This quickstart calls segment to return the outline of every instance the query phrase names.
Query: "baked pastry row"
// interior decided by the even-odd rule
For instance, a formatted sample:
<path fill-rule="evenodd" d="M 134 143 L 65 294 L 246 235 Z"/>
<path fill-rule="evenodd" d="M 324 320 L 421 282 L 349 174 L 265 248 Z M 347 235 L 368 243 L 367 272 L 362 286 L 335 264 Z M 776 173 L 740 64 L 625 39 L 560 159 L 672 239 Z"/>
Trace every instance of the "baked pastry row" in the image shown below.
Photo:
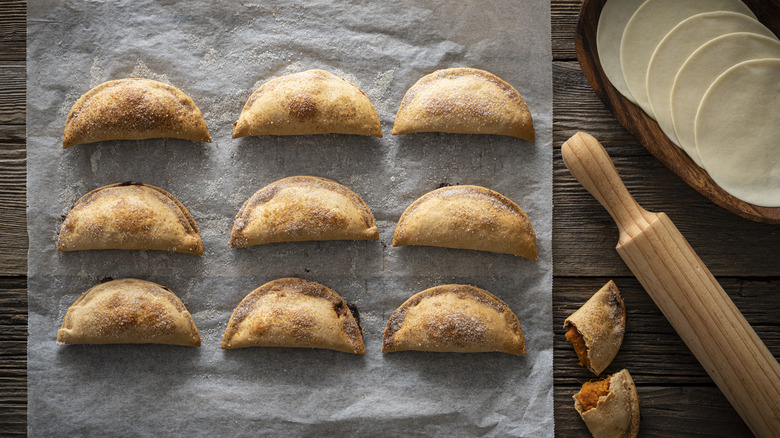
<path fill-rule="evenodd" d="M 167 191 L 150 185 L 129 182 L 110 185 L 93 190 L 77 201 L 63 221 L 57 243 L 57 251 L 105 249 L 151 249 L 203 254 L 203 246 L 197 225 L 186 207 Z M 238 213 L 231 233 L 230 246 L 236 248 L 275 242 L 344 240 L 379 240 L 379 234 L 373 214 L 360 196 L 344 186 L 328 179 L 308 176 L 295 176 L 279 180 L 261 189 L 246 201 Z M 478 250 L 518 255 L 535 261 L 537 257 L 537 244 L 534 230 L 525 212 L 511 200 L 496 192 L 479 186 L 444 186 L 420 197 L 404 211 L 394 233 L 393 246 L 419 245 Z"/>
<path fill-rule="evenodd" d="M 400 105 L 393 129 L 393 135 L 421 132 L 439 132 L 508 135 L 533 142 L 535 138 L 532 117 L 524 100 L 515 88 L 489 72 L 470 68 L 451 68 L 434 72 L 424 77 L 408 90 Z M 382 137 L 381 125 L 376 111 L 365 93 L 349 82 L 324 70 L 309 70 L 272 79 L 261 86 L 250 96 L 234 126 L 233 138 L 262 135 L 290 135 L 335 133 Z M 63 138 L 63 148 L 106 140 L 138 140 L 163 137 L 210 142 L 211 138 L 201 112 L 190 97 L 172 85 L 148 79 L 129 78 L 105 82 L 90 90 L 77 100 L 67 118 Z"/>
<path fill-rule="evenodd" d="M 335 292 L 319 283 L 297 278 L 281 278 L 267 283 L 247 295 L 235 309 L 228 323 L 222 339 L 222 349 L 234 349 L 248 347 L 296 347 L 328 349 L 357 354 L 366 354 L 358 312 Z M 524 335 L 519 320 L 504 302 L 488 292 L 469 285 L 444 285 L 428 289 L 413 296 L 393 312 L 385 328 L 382 353 L 408 350 L 461 353 L 498 351 L 516 355 L 525 355 Z M 57 343 L 74 344 L 154 343 L 199 347 L 201 339 L 192 317 L 178 297 L 167 288 L 151 282 L 132 278 L 126 278 L 98 284 L 80 296 L 68 310 L 57 335 Z"/>

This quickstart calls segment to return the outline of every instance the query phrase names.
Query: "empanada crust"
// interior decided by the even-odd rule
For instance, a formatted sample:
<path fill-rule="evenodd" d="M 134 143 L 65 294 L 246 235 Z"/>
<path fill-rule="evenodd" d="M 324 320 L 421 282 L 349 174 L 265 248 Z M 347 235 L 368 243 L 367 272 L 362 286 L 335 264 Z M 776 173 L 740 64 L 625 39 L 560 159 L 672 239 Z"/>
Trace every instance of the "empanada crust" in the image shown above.
<path fill-rule="evenodd" d="M 295 176 L 282 179 L 268 185 L 257 192 L 245 202 L 238 214 L 232 230 L 230 245 L 234 248 L 277 242 L 345 240 L 379 240 L 379 235 L 375 220 L 369 208 L 358 195 L 344 186 L 328 179 L 310 176 Z"/>
<path fill-rule="evenodd" d="M 126 278 L 107 282 L 96 285 L 80 296 L 68 310 L 61 326 L 57 333 L 57 342 L 67 344 L 101 344 L 148 343 L 178 345 L 199 347 L 201 342 L 200 335 L 191 316 L 179 298 L 168 289 L 153 282 L 130 278 Z"/>
<path fill-rule="evenodd" d="M 63 221 L 57 243 L 57 251 L 70 251 L 104 249 L 118 249 L 133 250 L 137 249 L 174 251 L 192 254 L 203 254 L 203 246 L 197 225 L 188 210 L 172 195 L 166 191 L 157 187 L 139 183 L 129 182 L 109 185 L 93 190 L 77 201 Z"/>
<path fill-rule="evenodd" d="M 515 137 L 535 142 L 535 134 L 531 114 L 524 100 L 515 88 L 493 74 L 483 70 L 468 68 L 450 68 L 436 71 L 422 78 L 408 90 L 403 99 L 396 116 L 392 134 L 396 135 L 420 132 L 436 132 L 478 134 L 495 134 Z"/>
<path fill-rule="evenodd" d="M 418 199 L 406 209 L 400 218 L 393 237 L 393 246 L 418 245 L 477 250 L 518 255 L 534 261 L 537 259 L 537 244 L 534 230 L 527 215 L 519 206 L 504 196 L 494 191 L 478 186 L 462 185 L 443 187 L 427 193 Z"/>
<path fill-rule="evenodd" d="M 68 148 L 74 145 L 109 140 L 138 140 L 154 138 L 177 138 L 196 141 L 211 142 L 207 126 L 200 111 L 190 97 L 177 88 L 167 84 L 149 79 L 128 78 L 105 82 L 90 90 L 79 98 L 72 108 L 67 118 L 63 138 L 63 148 Z"/>
<path fill-rule="evenodd" d="M 573 397 L 575 401 L 575 408 L 585 423 L 594 438 L 635 438 L 639 432 L 640 415 L 638 394 L 634 383 L 628 371 L 624 369 L 610 377 L 609 392 L 606 396 L 601 396 L 596 407 L 584 411 L 577 397 Z"/>
<path fill-rule="evenodd" d="M 349 82 L 324 70 L 309 70 L 275 78 L 265 83 L 252 94 L 246 103 L 234 127 L 233 138 L 261 135 L 291 135 L 332 133 L 341 134 L 350 134 L 382 137 L 381 125 L 376 111 L 364 92 Z"/>
<path fill-rule="evenodd" d="M 410 350 L 419 351 L 470 353 L 495 351 L 524 356 L 526 352 L 524 334 L 518 318 L 503 301 L 486 291 L 472 286 L 450 284 L 431 288 L 414 295 L 393 312 L 388 321 L 384 334 L 382 352 L 387 353 Z"/>
<path fill-rule="evenodd" d="M 365 354 L 362 330 L 347 304 L 337 293 L 319 283 L 297 278 L 281 278 L 267 283 L 247 295 L 235 309 L 225 331 L 222 342 L 222 349 L 232 349 L 250 347 L 288 347 L 328 349 L 357 354 Z"/>
<path fill-rule="evenodd" d="M 622 342 L 625 331 L 626 315 L 625 305 L 615 284 L 611 279 L 580 308 L 565 320 L 564 328 L 575 327 L 584 340 L 587 348 L 587 368 L 596 375 L 600 375 L 609 365 L 617 354 Z"/>

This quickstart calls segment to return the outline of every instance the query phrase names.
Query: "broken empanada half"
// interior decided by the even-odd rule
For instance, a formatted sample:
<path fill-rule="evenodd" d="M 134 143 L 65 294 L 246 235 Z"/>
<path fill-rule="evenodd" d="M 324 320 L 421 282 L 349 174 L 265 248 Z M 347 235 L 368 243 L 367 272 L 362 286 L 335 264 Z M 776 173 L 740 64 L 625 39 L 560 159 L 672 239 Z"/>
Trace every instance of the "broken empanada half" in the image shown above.
<path fill-rule="evenodd" d="M 61 327 L 57 333 L 57 342 L 67 344 L 141 344 L 148 343 L 178 345 L 200 347 L 201 340 L 198 330 L 191 316 L 179 298 L 167 288 L 152 282 L 131 278 L 126 278 L 107 282 L 96 285 L 80 296 L 67 311 Z"/>
<path fill-rule="evenodd" d="M 634 438 L 638 435 L 640 418 L 638 394 L 634 383 L 628 371 L 624 369 L 608 378 L 597 382 L 586 382 L 582 387 L 581 391 L 573 396 L 575 403 L 575 408 L 585 423 L 594 438 Z"/>
<path fill-rule="evenodd" d="M 376 111 L 365 93 L 349 82 L 324 70 L 310 70 L 275 78 L 263 84 L 248 99 L 234 127 L 233 138 L 263 135 L 291 135 L 337 133 L 382 137 L 381 125 Z"/>
<path fill-rule="evenodd" d="M 186 207 L 167 191 L 154 186 L 138 183 L 129 182 L 110 185 L 93 190 L 77 201 L 63 221 L 57 243 L 57 251 L 71 251 L 105 249 L 146 250 L 162 250 L 196 254 L 203 254 L 203 246 L 197 225 Z"/>
<path fill-rule="evenodd" d="M 580 308 L 565 320 L 566 337 L 573 345 L 581 364 L 595 374 L 600 375 L 609 365 L 617 354 L 622 342 L 625 332 L 626 314 L 625 305 L 615 283 L 610 280 Z"/>
<path fill-rule="evenodd" d="M 365 354 L 365 349 L 362 330 L 358 320 L 342 297 L 322 284 L 298 278 L 282 278 L 266 283 L 247 295 L 235 309 L 225 331 L 222 342 L 222 349 L 233 349 L 249 347 L 295 347 L 328 349 L 357 354 Z"/>
<path fill-rule="evenodd" d="M 67 118 L 63 138 L 63 148 L 68 148 L 74 145 L 109 140 L 138 140 L 154 138 L 175 138 L 207 142 L 211 141 L 207 126 L 200 111 L 191 98 L 177 88 L 167 84 L 149 79 L 128 78 L 105 82 L 90 90 L 79 98 L 72 108 Z"/>
<path fill-rule="evenodd" d="M 393 312 L 388 321 L 384 334 L 382 352 L 387 353 L 410 350 L 419 351 L 469 353 L 494 351 L 523 356 L 526 354 L 524 335 L 521 325 L 517 317 L 503 301 L 486 291 L 472 286 L 450 284 L 431 288 L 414 295 Z"/>
<path fill-rule="evenodd" d="M 379 235 L 375 220 L 369 208 L 357 194 L 344 186 L 328 179 L 309 176 L 295 176 L 279 180 L 268 185 L 257 192 L 243 204 L 236 218 L 231 235 L 230 246 L 236 248 L 275 242 L 345 240 L 379 240 Z"/>
<path fill-rule="evenodd" d="M 523 98 L 515 88 L 493 74 L 483 70 L 468 68 L 451 68 L 436 71 L 422 78 L 408 90 L 403 99 L 396 116 L 392 133 L 394 135 L 422 132 L 436 132 L 478 134 L 493 134 L 517 137 L 531 142 L 535 142 L 535 133 L 531 114 Z"/>
<path fill-rule="evenodd" d="M 480 186 L 463 185 L 443 187 L 430 192 L 419 198 L 404 211 L 395 229 L 392 246 L 418 245 L 477 250 L 518 255 L 534 261 L 537 259 L 537 244 L 534 230 L 527 215 L 519 206 L 501 194 Z"/>

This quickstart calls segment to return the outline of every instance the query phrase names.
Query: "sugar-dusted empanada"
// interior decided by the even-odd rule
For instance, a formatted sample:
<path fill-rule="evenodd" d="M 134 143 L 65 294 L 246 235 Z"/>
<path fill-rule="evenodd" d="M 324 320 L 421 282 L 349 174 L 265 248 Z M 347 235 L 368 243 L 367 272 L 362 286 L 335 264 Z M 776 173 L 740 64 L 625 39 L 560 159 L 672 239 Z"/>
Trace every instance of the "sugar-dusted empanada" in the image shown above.
<path fill-rule="evenodd" d="M 584 383 L 581 391 L 573 396 L 575 403 L 575 408 L 585 423 L 594 438 L 634 438 L 638 434 L 640 418 L 638 394 L 633 381 L 628 371 L 624 369 L 605 380 Z"/>
<path fill-rule="evenodd" d="M 381 125 L 376 111 L 364 92 L 349 82 L 324 70 L 310 70 L 275 78 L 265 83 L 252 94 L 246 103 L 234 128 L 233 138 L 261 135 L 289 135 L 333 133 L 340 134 L 351 134 L 382 137 Z"/>
<path fill-rule="evenodd" d="M 157 187 L 140 183 L 128 182 L 109 185 L 93 190 L 77 201 L 63 221 L 57 244 L 57 251 L 69 251 L 103 249 L 140 249 L 173 251 L 194 254 L 203 254 L 202 242 L 196 223 L 185 206 L 169 193 Z"/>
<path fill-rule="evenodd" d="M 72 108 L 67 118 L 63 140 L 63 148 L 68 148 L 74 145 L 109 140 L 138 140 L 154 138 L 177 138 L 196 141 L 211 142 L 208 129 L 200 111 L 190 97 L 177 88 L 164 83 L 147 79 L 129 78 L 105 82 L 90 90 L 79 98 Z"/>
<path fill-rule="evenodd" d="M 115 344 L 130 343 L 139 344 L 146 343 L 180 345 L 199 347 L 201 343 L 200 335 L 190 314 L 178 297 L 167 288 L 152 282 L 130 278 L 126 278 L 107 282 L 96 285 L 80 296 L 68 310 L 61 326 L 57 333 L 57 342 L 67 344 Z"/>
<path fill-rule="evenodd" d="M 318 283 L 298 278 L 281 278 L 264 284 L 246 296 L 234 311 L 225 331 L 222 342 L 222 349 L 234 349 L 248 347 L 295 347 L 328 349 L 357 354 L 365 354 L 363 335 L 358 319 L 353 315 L 352 310 L 339 295 L 330 289 Z"/>
<path fill-rule="evenodd" d="M 401 216 L 393 236 L 393 246 L 419 245 L 478 250 L 518 255 L 535 261 L 537 257 L 537 244 L 534 230 L 527 216 L 522 209 L 509 199 L 498 193 L 480 186 L 464 185 L 443 187 L 425 194 L 408 207 Z"/>
<path fill-rule="evenodd" d="M 234 248 L 277 242 L 304 241 L 350 240 L 379 240 L 379 235 L 375 220 L 370 210 L 358 195 L 344 186 L 328 179 L 309 176 L 295 176 L 282 179 L 268 185 L 257 192 L 243 205 L 238 214 L 232 231 L 230 245 Z"/>
<path fill-rule="evenodd" d="M 491 352 L 495 351 L 524 356 L 526 352 L 524 334 L 518 318 L 503 301 L 486 291 L 472 286 L 450 284 L 431 288 L 414 295 L 393 312 L 388 321 L 384 334 L 382 352 L 386 353 L 409 350 L 422 351 L 471 353 L 476 352 Z"/>
<path fill-rule="evenodd" d="M 422 78 L 407 91 L 397 113 L 392 133 L 395 135 L 419 132 L 438 132 L 476 134 L 495 134 L 516 137 L 532 142 L 535 138 L 532 116 L 524 100 L 515 88 L 496 76 L 486 71 L 472 68 L 451 68 L 436 71 Z"/>
<path fill-rule="evenodd" d="M 617 354 L 622 342 L 625 331 L 626 314 L 625 305 L 615 283 L 610 280 L 579 309 L 565 320 L 564 327 L 567 331 L 565 336 L 573 345 L 582 365 L 597 375 L 601 374 L 609 365 Z"/>

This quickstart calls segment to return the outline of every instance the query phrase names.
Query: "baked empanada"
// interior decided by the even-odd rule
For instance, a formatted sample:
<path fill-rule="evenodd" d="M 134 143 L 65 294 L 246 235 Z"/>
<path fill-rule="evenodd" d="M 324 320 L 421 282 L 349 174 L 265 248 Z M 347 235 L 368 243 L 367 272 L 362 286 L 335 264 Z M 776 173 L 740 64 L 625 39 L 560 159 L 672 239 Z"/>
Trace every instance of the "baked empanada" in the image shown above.
<path fill-rule="evenodd" d="M 379 235 L 375 220 L 370 210 L 359 196 L 344 186 L 328 179 L 309 176 L 295 176 L 282 179 L 268 185 L 257 192 L 244 203 L 237 216 L 231 235 L 230 245 L 234 248 L 277 242 L 304 241 L 350 240 L 379 240 Z"/>
<path fill-rule="evenodd" d="M 566 337 L 573 345 L 582 365 L 597 375 L 601 374 L 609 365 L 616 355 L 621 345 L 625 331 L 626 312 L 624 303 L 614 282 L 610 280 L 579 309 L 565 320 Z"/>
<path fill-rule="evenodd" d="M 524 100 L 515 88 L 496 76 L 486 71 L 472 68 L 451 68 L 437 71 L 423 77 L 407 91 L 397 113 L 392 133 L 396 135 L 419 132 L 436 132 L 478 134 L 495 134 L 515 137 L 534 142 L 535 134 L 531 114 Z"/>
<path fill-rule="evenodd" d="M 79 98 L 72 108 L 67 118 L 63 138 L 63 149 L 79 144 L 110 140 L 138 140 L 154 138 L 177 138 L 196 141 L 211 142 L 208 129 L 200 111 L 190 97 L 177 88 L 164 83 L 147 79 L 130 78 L 105 82 L 90 90 Z"/>
<path fill-rule="evenodd" d="M 524 356 L 526 352 L 524 334 L 518 318 L 503 301 L 486 291 L 472 286 L 450 284 L 431 288 L 414 295 L 393 312 L 388 321 L 384 334 L 382 352 L 386 353 L 410 350 L 421 351 L 466 353 L 495 351 Z"/>
<path fill-rule="evenodd" d="M 128 182 L 109 185 L 93 190 L 77 201 L 63 221 L 57 244 L 57 251 L 69 251 L 103 249 L 140 249 L 173 251 L 194 254 L 203 254 L 202 241 L 196 224 L 186 207 L 171 194 L 157 187 L 140 183 Z"/>
<path fill-rule="evenodd" d="M 529 219 L 522 209 L 509 199 L 498 193 L 480 186 L 464 185 L 443 187 L 423 195 L 407 208 L 400 218 L 393 237 L 393 246 L 418 245 L 477 250 L 518 255 L 534 261 L 537 259 L 537 244 L 534 230 Z"/>
<path fill-rule="evenodd" d="M 96 285 L 80 296 L 68 310 L 61 326 L 57 333 L 57 342 L 67 344 L 117 344 L 128 343 L 141 344 L 146 343 L 178 345 L 199 347 L 201 343 L 199 332 L 190 314 L 178 297 L 167 288 L 152 282 L 131 278 L 126 278 L 107 282 Z"/>
<path fill-rule="evenodd" d="M 234 128 L 233 138 L 261 135 L 290 135 L 336 133 L 382 137 L 381 125 L 376 111 L 364 92 L 349 82 L 324 70 L 311 70 L 279 77 L 265 83 L 252 94 L 246 103 Z"/>
<path fill-rule="evenodd" d="M 362 330 L 350 307 L 337 293 L 319 283 L 297 278 L 281 278 L 267 283 L 248 294 L 235 309 L 225 331 L 222 342 L 222 349 L 233 349 L 249 347 L 295 347 L 328 349 L 357 354 L 365 354 Z"/>
<path fill-rule="evenodd" d="M 638 434 L 640 418 L 638 395 L 633 381 L 628 371 L 624 369 L 605 380 L 594 382 L 586 382 L 579 393 L 574 395 L 575 407 L 594 438 L 634 438 Z"/>

